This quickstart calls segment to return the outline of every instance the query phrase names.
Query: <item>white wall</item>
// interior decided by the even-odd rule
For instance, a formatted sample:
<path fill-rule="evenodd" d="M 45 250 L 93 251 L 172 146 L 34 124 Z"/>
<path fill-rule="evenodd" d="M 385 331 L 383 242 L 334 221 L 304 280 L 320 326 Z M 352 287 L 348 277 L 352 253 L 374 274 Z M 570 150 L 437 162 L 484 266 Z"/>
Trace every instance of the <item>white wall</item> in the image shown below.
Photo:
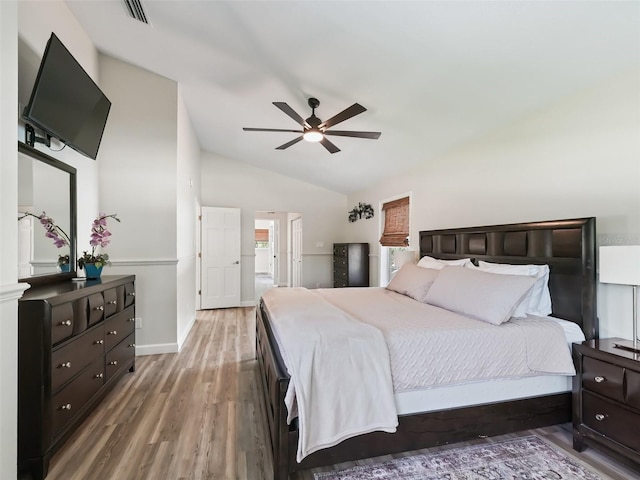
<path fill-rule="evenodd" d="M 408 191 L 412 192 L 410 245 L 417 245 L 418 230 L 596 216 L 598 245 L 629 243 L 640 244 L 640 115 L 640 71 L 636 70 L 609 80 L 605 83 L 576 95 L 477 141 L 471 143 L 405 174 L 392 178 L 373 188 L 350 195 L 348 205 L 362 201 L 377 206 L 381 200 Z M 598 294 L 601 337 L 616 336 L 631 336 L 631 305 L 630 288 L 601 284 Z M 378 222 L 357 221 L 347 229 L 350 241 L 360 241 L 364 236 L 376 248 L 379 234 Z"/>
<path fill-rule="evenodd" d="M 113 237 L 108 248 L 112 263 L 108 273 L 119 274 L 130 273 L 136 275 L 136 317 L 142 318 L 142 328 L 136 331 L 137 354 L 178 351 L 177 324 L 177 212 L 178 90 L 175 82 L 132 65 L 100 54 L 101 85 L 112 105 L 100 152 L 100 206 L 107 213 L 118 213 L 121 223 L 111 222 Z"/>
<path fill-rule="evenodd" d="M 241 207 L 242 263 L 242 285 L 241 298 L 244 305 L 254 305 L 254 279 L 255 215 L 256 211 L 300 212 L 303 218 L 303 277 L 304 285 L 313 288 L 317 286 L 328 287 L 332 285 L 332 243 L 342 241 L 347 215 L 345 195 L 334 192 L 278 174 L 226 159 L 208 152 L 203 152 L 202 163 L 202 206 L 233 207 Z"/>
<path fill-rule="evenodd" d="M 16 213 L 18 197 L 17 190 L 17 132 L 16 128 L 18 84 L 17 68 L 18 56 L 17 6 L 15 2 L 0 2 L 0 192 L 0 255 L 0 316 L 2 332 L 0 336 L 0 386 L 2 393 L 0 397 L 0 477 L 10 479 L 16 478 L 17 436 L 17 303 L 23 288 L 17 284 L 17 228 Z"/>
<path fill-rule="evenodd" d="M 177 268 L 177 290 L 176 294 L 177 310 L 177 329 L 178 349 L 182 346 L 191 327 L 195 321 L 196 301 L 196 213 L 196 207 L 200 197 L 201 184 L 200 177 L 200 147 L 195 135 L 191 121 L 179 91 L 178 97 L 177 126 L 177 176 L 176 219 L 177 231 L 176 246 L 178 263 Z"/>

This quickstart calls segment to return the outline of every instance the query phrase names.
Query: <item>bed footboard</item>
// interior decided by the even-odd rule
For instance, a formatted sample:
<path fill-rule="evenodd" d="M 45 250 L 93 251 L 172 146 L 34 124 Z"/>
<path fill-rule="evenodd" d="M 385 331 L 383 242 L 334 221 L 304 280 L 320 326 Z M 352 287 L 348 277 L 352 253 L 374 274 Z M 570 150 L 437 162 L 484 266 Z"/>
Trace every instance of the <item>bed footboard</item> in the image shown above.
<path fill-rule="evenodd" d="M 262 386 L 263 397 L 269 432 L 269 438 L 271 446 L 274 475 L 274 480 L 287 480 L 289 476 L 289 428 L 286 421 L 287 417 L 285 402 L 285 396 L 288 386 L 289 378 L 270 324 L 262 300 L 256 309 L 256 353 L 259 369 L 260 382 Z"/>

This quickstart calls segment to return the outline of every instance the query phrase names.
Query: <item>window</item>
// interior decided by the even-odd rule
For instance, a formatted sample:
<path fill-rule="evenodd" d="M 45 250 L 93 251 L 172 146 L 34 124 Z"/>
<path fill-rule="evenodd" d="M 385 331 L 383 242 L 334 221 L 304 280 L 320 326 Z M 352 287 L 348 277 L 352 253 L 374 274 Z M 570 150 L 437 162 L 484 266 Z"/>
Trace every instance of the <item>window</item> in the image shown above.
<path fill-rule="evenodd" d="M 255 229 L 255 248 L 267 248 L 269 245 L 269 229 Z"/>
<path fill-rule="evenodd" d="M 380 277 L 380 285 L 386 285 L 394 275 L 397 269 L 395 258 L 397 252 L 406 250 L 408 246 L 409 228 L 409 218 L 410 198 L 407 196 L 383 204 L 382 209 L 384 216 L 384 225 L 382 235 L 380 239 L 381 248 Z"/>

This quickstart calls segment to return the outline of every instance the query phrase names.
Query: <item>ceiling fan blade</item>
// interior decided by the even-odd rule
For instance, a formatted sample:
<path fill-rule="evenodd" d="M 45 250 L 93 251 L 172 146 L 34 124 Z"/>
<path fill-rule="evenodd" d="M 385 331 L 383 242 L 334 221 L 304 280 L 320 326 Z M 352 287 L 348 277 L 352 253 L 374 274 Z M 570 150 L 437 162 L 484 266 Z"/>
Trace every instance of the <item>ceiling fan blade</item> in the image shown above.
<path fill-rule="evenodd" d="M 273 102 L 273 104 L 294 120 L 299 124 L 304 127 L 310 127 L 302 117 L 290 107 L 287 103 L 283 102 Z"/>
<path fill-rule="evenodd" d="M 299 133 L 303 133 L 303 131 L 299 130 L 283 129 L 279 129 L 259 128 L 255 128 L 243 127 L 244 132 L 245 131 L 253 131 L 274 132 L 286 132 Z"/>
<path fill-rule="evenodd" d="M 369 139 L 377 139 L 381 136 L 381 132 L 356 131 L 345 131 L 329 130 L 324 132 L 325 135 L 332 135 L 349 137 L 353 137 Z"/>
<path fill-rule="evenodd" d="M 319 142 L 320 143 L 331 153 L 336 153 L 340 151 L 340 149 L 326 138 L 327 137 L 323 137 Z"/>
<path fill-rule="evenodd" d="M 366 108 L 357 103 L 356 103 L 334 116 L 320 124 L 318 128 L 325 129 L 344 121 L 366 111 Z"/>
<path fill-rule="evenodd" d="M 283 150 L 299 142 L 303 139 L 303 136 L 301 135 L 293 140 L 286 143 L 276 148 L 276 149 L 281 150 Z"/>

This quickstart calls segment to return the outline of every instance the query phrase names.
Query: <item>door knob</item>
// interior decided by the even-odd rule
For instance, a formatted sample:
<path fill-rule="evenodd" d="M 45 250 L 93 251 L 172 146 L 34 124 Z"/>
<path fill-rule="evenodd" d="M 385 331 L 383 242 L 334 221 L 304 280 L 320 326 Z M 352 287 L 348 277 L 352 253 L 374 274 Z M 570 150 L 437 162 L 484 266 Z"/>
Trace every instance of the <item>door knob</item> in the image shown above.
<path fill-rule="evenodd" d="M 240 263 L 238 259 L 237 261 L 233 262 L 234 265 L 236 265 Z"/>

